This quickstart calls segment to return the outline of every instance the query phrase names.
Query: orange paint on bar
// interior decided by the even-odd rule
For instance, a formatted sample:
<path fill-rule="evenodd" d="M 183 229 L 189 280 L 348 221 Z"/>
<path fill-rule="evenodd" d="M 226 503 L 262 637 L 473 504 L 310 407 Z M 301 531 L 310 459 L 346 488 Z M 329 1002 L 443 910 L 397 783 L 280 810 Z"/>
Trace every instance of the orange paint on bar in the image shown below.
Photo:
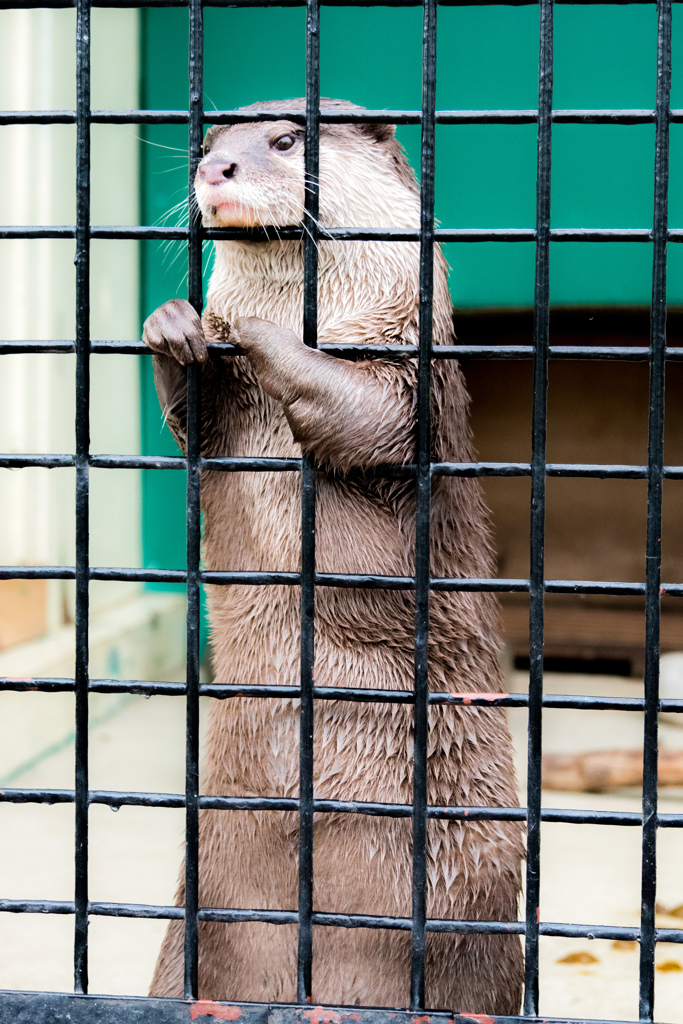
<path fill-rule="evenodd" d="M 474 693 L 453 693 L 449 694 L 450 699 L 454 699 L 462 700 L 464 705 L 470 705 L 473 699 L 483 699 L 490 702 L 503 698 L 509 697 L 509 693 L 472 692 Z"/>
<path fill-rule="evenodd" d="M 200 1000 L 192 1004 L 190 1014 L 192 1022 L 201 1016 L 211 1016 L 220 1020 L 236 1021 L 241 1015 L 242 1011 L 238 1006 L 225 1005 L 208 1000 Z"/>
<path fill-rule="evenodd" d="M 325 1009 L 321 1006 L 317 1006 L 310 1010 L 304 1011 L 304 1016 L 308 1018 L 311 1024 L 339 1024 L 342 1018 L 337 1012 L 333 1010 Z"/>

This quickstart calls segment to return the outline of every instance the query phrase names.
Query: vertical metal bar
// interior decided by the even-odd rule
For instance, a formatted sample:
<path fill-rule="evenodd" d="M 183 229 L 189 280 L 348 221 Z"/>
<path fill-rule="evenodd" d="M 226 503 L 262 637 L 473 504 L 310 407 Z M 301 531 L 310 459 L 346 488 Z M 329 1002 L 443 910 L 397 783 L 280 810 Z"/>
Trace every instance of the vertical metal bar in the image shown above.
<path fill-rule="evenodd" d="M 315 539 L 316 494 L 314 461 L 310 453 L 303 452 L 302 468 L 301 626 L 300 655 L 301 689 L 300 723 L 299 872 L 298 919 L 297 998 L 298 1003 L 310 1002 L 312 977 L 313 808 L 313 671 L 314 667 Z M 307 184 L 305 203 L 303 341 L 310 347 L 317 347 L 317 314 L 319 187 L 320 64 L 319 41 L 320 18 L 319 0 L 307 0 L 306 41 L 306 132 L 305 169 Z"/>
<path fill-rule="evenodd" d="M 524 1014 L 536 1016 L 538 1012 L 538 982 L 540 895 L 540 837 L 544 615 L 544 574 L 546 443 L 549 327 L 549 250 L 550 228 L 551 136 L 553 57 L 553 0 L 540 0 L 539 77 L 537 160 L 536 252 L 534 306 L 534 349 L 531 480 L 530 545 L 530 668 L 528 722 L 528 772 L 527 795 L 528 819 L 526 884 L 525 982 Z"/>
<path fill-rule="evenodd" d="M 417 468 L 416 501 L 414 688 L 413 829 L 412 916 L 410 1006 L 413 1011 L 425 1006 L 426 860 L 428 780 L 427 775 L 428 707 L 428 652 L 430 553 L 431 457 L 431 374 L 433 311 L 434 186 L 437 0 L 424 0 L 423 25 L 423 58 L 420 215 L 419 342 L 417 400 Z"/>
<path fill-rule="evenodd" d="M 198 998 L 198 874 L 199 720 L 200 602 L 199 570 L 200 566 L 200 368 L 193 363 L 187 370 L 187 498 L 186 511 L 187 557 L 186 769 L 185 922 L 184 952 L 185 956 L 185 998 Z M 189 172 L 188 194 L 190 231 L 188 245 L 188 300 L 201 315 L 203 301 L 202 274 L 202 242 L 200 234 L 200 215 L 193 201 L 194 178 L 200 157 L 203 134 L 203 11 L 202 0 L 190 0 L 189 11 Z"/>
<path fill-rule="evenodd" d="M 76 37 L 77 59 L 77 82 L 76 255 L 76 403 L 75 418 L 76 452 L 75 574 L 76 578 L 75 645 L 75 885 L 74 988 L 77 993 L 86 993 L 88 985 L 88 684 L 89 658 L 89 421 L 90 381 L 89 349 L 90 337 L 90 77 L 90 0 L 78 0 Z"/>
<path fill-rule="evenodd" d="M 639 1019 L 651 1022 L 654 1010 L 654 983 L 658 742 L 662 489 L 666 324 L 666 272 L 668 204 L 670 94 L 671 86 L 671 0 L 658 0 L 657 82 L 656 105 L 651 334 L 649 403 L 647 528 L 646 551 L 646 619 L 644 748 L 642 811 L 643 815 L 642 846 Z"/>

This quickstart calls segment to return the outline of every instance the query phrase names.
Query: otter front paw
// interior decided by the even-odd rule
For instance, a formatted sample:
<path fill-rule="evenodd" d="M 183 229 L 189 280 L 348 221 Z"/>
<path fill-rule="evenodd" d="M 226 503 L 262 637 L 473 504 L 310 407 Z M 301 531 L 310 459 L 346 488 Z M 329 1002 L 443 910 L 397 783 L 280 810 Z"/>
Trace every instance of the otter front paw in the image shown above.
<path fill-rule="evenodd" d="M 230 338 L 249 359 L 263 389 L 272 397 L 287 404 L 297 396 L 310 352 L 294 332 L 257 317 L 238 317 L 231 327 Z"/>
<path fill-rule="evenodd" d="M 201 321 L 198 315 L 189 302 L 179 299 L 173 299 L 158 307 L 146 320 L 143 327 L 143 340 L 155 353 L 170 356 L 183 365 L 188 365 L 193 362 L 204 362 L 209 358 Z"/>

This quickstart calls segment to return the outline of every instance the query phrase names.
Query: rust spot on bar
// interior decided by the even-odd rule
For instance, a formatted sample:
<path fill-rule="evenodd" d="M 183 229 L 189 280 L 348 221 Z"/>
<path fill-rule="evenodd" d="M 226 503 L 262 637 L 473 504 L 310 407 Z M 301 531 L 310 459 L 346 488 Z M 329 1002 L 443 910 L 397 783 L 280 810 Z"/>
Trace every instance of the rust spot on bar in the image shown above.
<path fill-rule="evenodd" d="M 224 1005 L 208 1000 L 200 1000 L 192 1004 L 190 1014 L 192 1022 L 201 1016 L 212 1016 L 220 1020 L 236 1021 L 241 1015 L 242 1011 L 238 1006 Z"/>
<path fill-rule="evenodd" d="M 509 697 L 509 693 L 471 692 L 473 693 L 451 693 L 448 695 L 451 700 L 461 700 L 464 705 L 470 705 L 474 699 L 481 699 L 490 702 Z"/>
<path fill-rule="evenodd" d="M 430 1016 L 427 1015 L 419 1017 L 411 1017 L 412 1024 L 429 1024 L 430 1020 Z"/>
<path fill-rule="evenodd" d="M 335 1010 L 325 1009 L 321 1006 L 317 1006 L 312 1009 L 304 1011 L 303 1016 L 308 1018 L 311 1024 L 339 1024 L 342 1018 Z"/>
<path fill-rule="evenodd" d="M 495 1020 L 494 1017 L 484 1014 L 469 1013 L 461 1012 L 458 1016 L 479 1022 L 479 1024 L 495 1024 Z"/>
<path fill-rule="evenodd" d="M 536 918 L 537 924 L 540 923 L 540 907 L 537 907 L 536 910 Z"/>

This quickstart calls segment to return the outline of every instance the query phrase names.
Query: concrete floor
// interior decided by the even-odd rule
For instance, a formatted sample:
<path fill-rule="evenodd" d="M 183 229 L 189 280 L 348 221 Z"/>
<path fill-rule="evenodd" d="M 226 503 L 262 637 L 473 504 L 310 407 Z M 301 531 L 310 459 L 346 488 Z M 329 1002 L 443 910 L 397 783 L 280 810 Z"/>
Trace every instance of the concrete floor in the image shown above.
<path fill-rule="evenodd" d="M 639 919 L 640 829 L 628 827 L 546 824 L 542 830 L 541 920 L 596 924 L 637 925 Z M 184 701 L 177 697 L 92 697 L 91 788 L 183 792 Z M 90 815 L 90 892 L 93 900 L 171 904 L 181 855 L 184 813 L 179 810 L 93 806 Z M 627 1020 L 637 1020 L 638 947 L 622 946 L 607 941 L 541 938 L 541 1014 Z M 71 899 L 73 882 L 73 809 L 70 805 L 36 806 L 0 803 L 0 873 L 2 898 Z M 73 783 L 72 696 L 67 694 L 0 694 L 0 786 L 71 787 Z M 0 988 L 70 990 L 73 923 L 71 917 L 0 914 Z M 91 992 L 145 995 L 165 926 L 162 921 L 92 918 L 90 928 Z M 562 752 L 642 744 L 642 716 L 633 713 L 563 711 L 544 712 L 544 749 Z M 670 944 L 657 947 L 656 1019 L 671 1024 L 683 1024 L 683 946 Z M 673 829 L 659 831 L 658 903 L 670 910 L 683 904 L 682 833 Z M 639 695 L 641 684 L 626 679 L 548 674 L 545 685 L 548 692 Z M 544 806 L 640 810 L 639 792 L 625 790 L 609 795 L 544 793 Z M 515 710 L 510 713 L 523 793 L 526 713 Z M 662 811 L 683 811 L 683 791 L 661 790 Z M 662 745 L 683 748 L 683 729 L 662 723 Z M 526 674 L 511 673 L 508 688 L 518 691 L 526 688 Z M 657 923 L 667 927 L 681 926 L 681 918 L 661 913 Z"/>

